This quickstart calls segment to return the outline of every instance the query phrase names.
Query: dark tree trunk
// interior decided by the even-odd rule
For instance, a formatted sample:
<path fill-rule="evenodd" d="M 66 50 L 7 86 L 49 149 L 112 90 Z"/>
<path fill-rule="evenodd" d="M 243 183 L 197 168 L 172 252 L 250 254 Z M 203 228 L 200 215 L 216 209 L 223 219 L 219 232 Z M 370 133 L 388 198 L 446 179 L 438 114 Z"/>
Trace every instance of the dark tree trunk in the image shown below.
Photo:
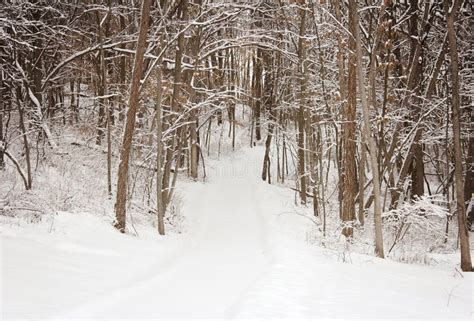
<path fill-rule="evenodd" d="M 306 73 L 305 50 L 305 42 L 304 38 L 306 31 L 305 25 L 306 21 L 306 13 L 305 9 L 300 9 L 300 23 L 298 47 L 299 69 L 298 75 L 300 79 L 299 106 L 296 117 L 297 119 L 298 135 L 297 139 L 298 149 L 298 166 L 299 186 L 301 203 L 306 204 L 307 200 L 306 187 L 305 149 L 305 122 L 306 84 Z"/>
<path fill-rule="evenodd" d="M 254 114 L 255 120 L 255 139 L 260 142 L 261 138 L 261 128 L 262 94 L 262 88 L 263 66 L 263 56 L 262 49 L 257 48 L 257 56 L 255 60 L 255 89 L 254 87 L 255 95 L 255 110 Z"/>
<path fill-rule="evenodd" d="M 470 247 L 466 218 L 466 210 L 464 198 L 462 171 L 462 150 L 461 141 L 460 102 L 459 63 L 456 34 L 454 22 L 454 18 L 459 7 L 459 0 L 454 0 L 453 8 L 450 11 L 450 0 L 444 0 L 444 8 L 447 20 L 447 29 L 451 61 L 452 95 L 452 115 L 453 137 L 454 146 L 456 205 L 458 218 L 459 237 L 461 250 L 461 269 L 464 271 L 473 271 L 471 260 Z"/>
<path fill-rule="evenodd" d="M 127 198 L 128 178 L 129 162 L 135 125 L 137 109 L 138 109 L 140 92 L 140 82 L 143 70 L 143 62 L 146 49 L 146 42 L 151 4 L 152 0 L 144 0 L 142 5 L 140 27 L 133 70 L 128 110 L 125 129 L 120 156 L 120 161 L 118 173 L 117 194 L 115 206 L 116 218 L 115 226 L 120 232 L 124 233 L 126 224 L 126 206 Z"/>
<path fill-rule="evenodd" d="M 349 30 L 351 34 L 349 37 L 349 59 L 348 82 L 348 100 L 345 111 L 345 118 L 343 134 L 343 174 L 342 181 L 343 185 L 342 212 L 342 222 L 348 226 L 343 227 L 342 234 L 347 237 L 352 237 L 353 233 L 352 223 L 355 219 L 355 198 L 357 193 L 356 158 L 356 126 L 355 122 L 356 112 L 357 86 L 356 70 L 357 58 L 355 53 L 356 49 L 355 36 L 357 26 L 355 24 L 353 12 L 349 12 Z M 355 8 L 350 7 L 350 10 Z"/>
<path fill-rule="evenodd" d="M 470 134 L 468 142 L 468 153 L 466 161 L 466 176 L 464 188 L 464 195 L 466 204 L 466 208 L 469 209 L 467 216 L 469 230 L 472 229 L 474 222 L 474 204 L 470 206 L 469 205 L 472 200 L 472 196 L 474 192 L 474 113 L 471 109 L 470 113 L 471 123 Z"/>
<path fill-rule="evenodd" d="M 19 123 L 22 136 L 24 145 L 26 165 L 27 166 L 26 187 L 25 185 L 26 190 L 30 190 L 32 187 L 32 175 L 31 171 L 30 150 L 27 132 L 24 119 L 24 112 L 23 107 L 21 103 L 21 91 L 20 87 L 17 87 L 16 97 L 17 101 L 17 106 L 19 114 Z"/>

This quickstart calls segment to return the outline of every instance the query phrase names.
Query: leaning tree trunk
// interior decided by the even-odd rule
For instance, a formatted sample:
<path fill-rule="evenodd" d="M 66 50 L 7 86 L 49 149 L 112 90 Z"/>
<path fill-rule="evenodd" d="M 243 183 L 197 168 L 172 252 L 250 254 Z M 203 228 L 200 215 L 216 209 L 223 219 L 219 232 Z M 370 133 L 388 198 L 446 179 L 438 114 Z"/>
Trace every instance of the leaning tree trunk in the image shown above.
<path fill-rule="evenodd" d="M 457 49 L 457 43 L 455 31 L 454 20 L 455 13 L 459 6 L 459 0 L 454 0 L 453 9 L 450 9 L 449 0 L 444 0 L 444 8 L 447 20 L 447 29 L 449 44 L 449 48 L 451 59 L 452 89 L 452 115 L 453 137 L 454 147 L 455 169 L 455 185 L 458 220 L 459 235 L 461 251 L 461 269 L 464 271 L 473 271 L 471 260 L 469 238 L 466 219 L 466 213 L 464 193 L 463 188 L 462 165 L 461 127 L 460 120 L 460 95 L 459 72 L 459 61 Z"/>
<path fill-rule="evenodd" d="M 125 129 L 120 156 L 120 161 L 118 173 L 117 192 L 115 208 L 116 218 L 115 226 L 120 232 L 125 233 L 126 217 L 126 208 L 127 194 L 128 178 L 129 162 L 137 112 L 139 102 L 140 86 L 140 82 L 143 71 L 143 62 L 146 49 L 146 42 L 151 4 L 152 0 L 144 0 L 142 6 L 140 27 L 132 78 L 129 102 L 129 111 L 128 109 Z"/>

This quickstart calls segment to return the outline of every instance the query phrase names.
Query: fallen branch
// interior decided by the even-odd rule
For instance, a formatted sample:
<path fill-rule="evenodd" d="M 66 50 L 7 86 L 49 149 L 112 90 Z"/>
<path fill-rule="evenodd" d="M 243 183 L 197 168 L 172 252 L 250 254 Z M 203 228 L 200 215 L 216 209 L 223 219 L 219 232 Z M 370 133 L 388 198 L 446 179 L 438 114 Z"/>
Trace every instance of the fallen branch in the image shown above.
<path fill-rule="evenodd" d="M 28 190 L 28 183 L 26 177 L 19 164 L 15 157 L 8 152 L 6 151 L 4 151 L 4 155 L 5 155 L 12 161 L 16 168 L 18 172 L 22 178 L 26 189 Z"/>

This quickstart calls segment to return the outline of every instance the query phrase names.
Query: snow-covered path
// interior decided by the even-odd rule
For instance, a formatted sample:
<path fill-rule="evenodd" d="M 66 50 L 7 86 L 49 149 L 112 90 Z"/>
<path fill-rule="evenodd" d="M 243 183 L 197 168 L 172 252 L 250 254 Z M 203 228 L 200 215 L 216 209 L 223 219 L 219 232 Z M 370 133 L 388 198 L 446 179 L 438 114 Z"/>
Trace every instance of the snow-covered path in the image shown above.
<path fill-rule="evenodd" d="M 246 293 L 269 267 L 271 260 L 271 256 L 267 248 L 266 232 L 261 215 L 260 201 L 255 194 L 255 183 L 242 179 L 217 178 L 211 184 L 199 184 L 185 195 L 185 211 L 191 213 L 188 224 L 189 234 L 181 251 L 168 269 L 160 273 L 160 262 L 156 266 L 156 276 L 142 280 L 146 286 L 129 285 L 119 289 L 118 297 L 106 298 L 81 307 L 78 311 L 73 311 L 72 315 L 79 315 L 99 317 L 148 317 L 159 316 L 164 318 L 181 317 L 229 317 L 236 313 L 240 302 Z"/>
<path fill-rule="evenodd" d="M 262 150 L 255 148 L 236 153 L 224 161 L 211 163 L 209 167 L 209 181 L 205 183 L 184 183 L 180 185 L 187 232 L 181 235 L 141 239 L 120 235 L 98 218 L 90 215 L 61 214 L 55 219 L 53 233 L 38 232 L 38 228 L 2 227 L 2 317 L 111 319 L 122 318 L 385 318 L 455 318 L 472 319 L 472 276 L 400 264 L 371 257 L 352 255 L 350 263 L 343 263 L 332 253 L 305 242 L 305 234 L 309 227 L 308 221 L 301 217 L 282 213 L 292 208 L 293 193 L 282 187 L 270 186 L 259 179 Z"/>

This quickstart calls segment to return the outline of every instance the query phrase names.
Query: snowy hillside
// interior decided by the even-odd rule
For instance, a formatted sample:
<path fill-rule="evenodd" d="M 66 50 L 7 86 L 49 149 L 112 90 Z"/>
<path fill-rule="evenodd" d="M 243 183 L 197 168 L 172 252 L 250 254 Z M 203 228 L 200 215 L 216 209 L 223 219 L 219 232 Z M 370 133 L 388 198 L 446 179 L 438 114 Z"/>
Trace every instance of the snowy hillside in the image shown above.
<path fill-rule="evenodd" d="M 474 320 L 474 118 L 473 1 L 239 0 L 0 0 L 0 320 L 175 320 L 202 319 L 273 320 Z"/>
<path fill-rule="evenodd" d="M 179 184 L 180 194 L 184 195 L 182 209 L 187 228 L 185 233 L 158 237 L 150 226 L 136 226 L 140 237 L 120 234 L 111 226 L 111 219 L 88 214 L 57 213 L 38 224 L 5 224 L 1 226 L 2 319 L 17 318 L 33 319 L 52 318 L 58 319 L 179 318 L 348 318 L 413 318 L 470 319 L 472 315 L 472 276 L 452 270 L 438 270 L 428 267 L 412 266 L 352 253 L 343 254 L 313 246 L 306 241 L 311 228 L 308 219 L 291 213 L 293 193 L 286 188 L 268 185 L 255 175 L 261 158 L 261 147 L 237 152 L 209 165 L 209 180 L 203 183 L 184 182 Z"/>

